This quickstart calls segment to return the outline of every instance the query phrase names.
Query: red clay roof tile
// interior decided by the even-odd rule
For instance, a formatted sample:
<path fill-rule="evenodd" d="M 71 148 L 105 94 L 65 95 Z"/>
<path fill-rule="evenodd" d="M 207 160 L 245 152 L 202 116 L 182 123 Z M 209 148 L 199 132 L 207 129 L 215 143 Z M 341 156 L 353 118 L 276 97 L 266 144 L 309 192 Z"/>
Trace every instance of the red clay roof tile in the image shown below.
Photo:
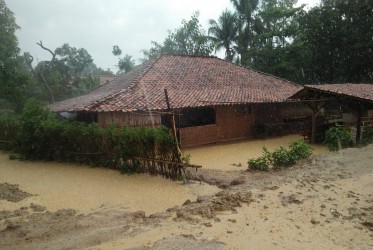
<path fill-rule="evenodd" d="M 193 56 L 163 55 L 157 58 L 148 61 L 129 72 L 85 95 L 50 105 L 51 109 L 55 111 L 120 111 L 127 112 L 139 110 L 161 110 L 166 108 L 164 89 L 168 90 L 170 102 L 172 108 L 194 107 L 220 105 L 225 105 L 231 103 L 250 103 L 279 102 L 283 101 L 303 88 L 289 81 L 243 67 L 214 57 Z"/>

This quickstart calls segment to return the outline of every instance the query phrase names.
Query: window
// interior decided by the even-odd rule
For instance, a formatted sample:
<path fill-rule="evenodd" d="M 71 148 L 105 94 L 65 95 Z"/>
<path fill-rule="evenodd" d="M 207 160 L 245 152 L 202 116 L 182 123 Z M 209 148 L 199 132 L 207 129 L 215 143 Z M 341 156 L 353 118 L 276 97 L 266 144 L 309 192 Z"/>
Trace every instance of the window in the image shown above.
<path fill-rule="evenodd" d="M 216 122 L 216 117 L 214 108 L 210 107 L 206 108 L 193 108 L 183 109 L 178 113 L 175 116 L 176 127 L 183 128 L 187 127 L 202 126 L 206 125 L 215 124 Z M 162 115 L 162 125 L 167 126 L 165 127 L 170 127 L 168 115 L 166 115 L 168 114 Z"/>

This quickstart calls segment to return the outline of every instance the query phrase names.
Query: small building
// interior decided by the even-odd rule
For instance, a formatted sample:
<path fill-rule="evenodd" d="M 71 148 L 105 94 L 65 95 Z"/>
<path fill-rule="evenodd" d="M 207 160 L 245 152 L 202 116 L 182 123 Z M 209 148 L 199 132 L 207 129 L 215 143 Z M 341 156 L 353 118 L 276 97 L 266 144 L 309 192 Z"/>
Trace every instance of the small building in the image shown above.
<path fill-rule="evenodd" d="M 308 85 L 289 98 L 295 100 L 308 104 L 313 111 L 314 120 L 321 110 L 323 115 L 328 120 L 341 123 L 351 131 L 354 142 L 358 141 L 361 137 L 363 131 L 368 127 L 373 126 L 373 84 L 362 84 L 345 83 L 341 84 L 332 84 L 312 85 Z M 313 134 L 316 134 L 316 123 L 313 127 Z"/>
<path fill-rule="evenodd" d="M 171 111 L 175 113 L 179 141 L 183 147 L 233 140 L 298 132 L 305 129 L 301 126 L 310 126 L 310 109 L 302 104 L 293 102 L 287 103 L 287 99 L 303 88 L 292 82 L 243 67 L 215 57 L 198 56 L 162 55 L 156 58 L 146 61 L 129 72 L 121 75 L 87 94 L 50 105 L 51 109 L 56 112 L 77 112 L 79 118 L 97 122 L 102 126 L 114 124 L 122 126 L 150 126 L 155 127 L 163 125 L 168 126 L 167 112 L 169 112 L 165 96 L 165 90 L 167 90 Z"/>

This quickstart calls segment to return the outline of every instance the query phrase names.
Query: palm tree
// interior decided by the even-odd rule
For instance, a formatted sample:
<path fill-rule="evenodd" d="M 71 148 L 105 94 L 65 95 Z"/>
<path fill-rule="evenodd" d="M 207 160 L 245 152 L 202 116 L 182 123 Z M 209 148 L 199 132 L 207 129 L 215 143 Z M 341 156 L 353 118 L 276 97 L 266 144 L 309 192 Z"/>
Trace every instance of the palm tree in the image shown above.
<path fill-rule="evenodd" d="M 234 48 L 234 44 L 237 39 L 238 35 L 237 14 L 233 13 L 228 10 L 224 10 L 218 19 L 218 21 L 211 19 L 209 21 L 210 27 L 208 31 L 209 37 L 213 41 L 215 48 L 215 52 L 223 48 L 225 49 L 225 59 L 232 61 L 234 57 L 235 52 Z"/>
<path fill-rule="evenodd" d="M 253 28 L 255 20 L 254 17 L 255 12 L 259 6 L 259 0 L 230 0 L 235 8 L 238 15 L 238 34 L 239 32 L 237 46 L 238 46 L 237 50 L 241 57 L 241 62 L 246 63 L 244 62 L 248 59 L 246 54 L 248 48 L 252 46 L 254 33 Z"/>

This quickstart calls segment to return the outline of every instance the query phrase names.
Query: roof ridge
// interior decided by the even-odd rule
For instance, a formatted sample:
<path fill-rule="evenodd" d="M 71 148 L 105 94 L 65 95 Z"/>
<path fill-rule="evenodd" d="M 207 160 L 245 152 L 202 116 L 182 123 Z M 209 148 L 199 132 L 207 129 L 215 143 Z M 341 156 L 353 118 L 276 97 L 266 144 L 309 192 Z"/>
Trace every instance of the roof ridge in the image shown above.
<path fill-rule="evenodd" d="M 209 58 L 218 58 L 217 56 L 209 55 L 193 55 L 179 54 L 163 53 L 164 54 L 160 54 L 159 57 L 164 56 L 171 56 L 186 57 L 194 57 Z"/>

